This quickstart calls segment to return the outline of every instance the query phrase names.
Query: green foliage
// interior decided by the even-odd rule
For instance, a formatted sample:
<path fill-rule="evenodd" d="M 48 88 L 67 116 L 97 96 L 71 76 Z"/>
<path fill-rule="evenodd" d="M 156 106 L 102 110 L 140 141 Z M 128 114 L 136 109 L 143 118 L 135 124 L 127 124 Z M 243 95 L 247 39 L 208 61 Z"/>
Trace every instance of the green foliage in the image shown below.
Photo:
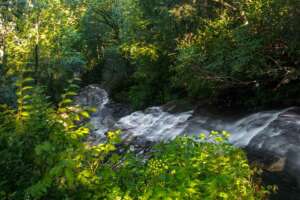
<path fill-rule="evenodd" d="M 88 191 L 87 181 L 91 183 L 96 180 L 95 171 L 108 153 L 114 149 L 113 144 L 116 142 L 112 139 L 106 143 L 92 147 L 85 143 L 84 139 L 89 133 L 88 127 L 81 122 L 83 118 L 89 117 L 88 111 L 73 105 L 70 97 L 74 96 L 77 85 L 71 83 L 69 88 L 63 98 L 57 111 L 45 100 L 43 90 L 40 88 L 29 86 L 33 79 L 29 78 L 25 78 L 20 81 L 18 92 L 18 110 L 16 113 L 7 107 L 1 108 L 0 123 L 0 153 L 1 157 L 0 166 L 1 171 L 0 174 L 0 191 L 1 199 L 48 199 L 76 198 L 80 199 L 81 190 Z M 73 191 L 79 191 L 74 198 Z"/>
<path fill-rule="evenodd" d="M 172 141 L 156 145 L 146 161 L 142 158 L 138 157 L 131 157 L 132 160 L 125 161 L 123 166 L 119 172 L 121 187 L 124 192 L 124 199 L 205 199 L 209 200 L 222 199 L 263 199 L 268 195 L 268 191 L 263 188 L 255 187 L 253 180 L 253 172 L 249 167 L 245 154 L 240 150 L 230 145 L 226 142 L 228 135 L 227 131 L 221 133 L 213 131 L 208 137 L 203 133 L 198 137 L 179 137 Z"/>
<path fill-rule="evenodd" d="M 7 104 L 14 105 L 15 101 L 16 103 L 15 89 L 14 84 L 13 86 L 14 81 L 11 77 L 7 77 L 6 78 L 5 73 L 3 69 L 3 67 L 0 63 L 0 104 Z"/>
<path fill-rule="evenodd" d="M 44 86 L 47 93 L 56 104 L 68 80 L 76 74 L 83 76 L 83 84 L 99 83 L 108 90 L 117 101 L 131 102 L 137 108 L 164 103 L 175 98 L 189 98 L 193 100 L 205 99 L 213 103 L 220 103 L 232 106 L 239 104 L 243 106 L 263 106 L 275 103 L 280 104 L 284 101 L 296 104 L 299 99 L 299 46 L 300 18 L 298 0 L 187 0 L 81 0 L 51 0 L 29 1 L 10 0 L 3 2 L 0 6 L 1 29 L 0 34 L 0 87 L 1 101 L 15 106 L 14 87 L 15 81 L 24 69 L 30 69 L 37 84 Z"/>
<path fill-rule="evenodd" d="M 107 0 L 98 1 L 90 0 L 87 6 L 87 10 L 81 20 L 80 32 L 82 42 L 84 45 L 83 51 L 87 61 L 87 72 L 83 74 L 83 80 L 85 84 L 101 83 L 108 91 L 112 91 L 114 95 L 119 91 L 127 87 L 130 81 L 127 77 L 132 73 L 132 69 L 126 59 L 121 54 L 120 50 L 122 34 L 121 25 L 122 21 L 121 10 L 121 1 Z M 117 100 L 122 100 L 126 100 L 123 96 Z"/>
<path fill-rule="evenodd" d="M 24 74 L 18 83 L 18 109 L 14 110 L 5 106 L 0 106 L 0 199 L 14 200 L 23 199 L 134 199 L 249 199 L 264 199 L 269 193 L 254 180 L 254 172 L 250 168 L 244 153 L 240 150 L 228 144 L 226 140 L 228 136 L 227 132 L 213 132 L 207 138 L 203 133 L 198 137 L 179 137 L 173 141 L 169 141 L 155 145 L 151 151 L 143 155 L 138 155 L 129 151 L 119 154 L 116 145 L 120 143 L 120 131 L 106 133 L 107 139 L 103 143 L 96 145 L 89 144 L 86 139 L 89 133 L 88 124 L 84 123 L 85 119 L 90 117 L 90 109 L 77 106 L 72 102 L 78 88 L 77 79 L 70 81 L 57 108 L 48 103 L 42 88 L 33 85 L 34 80 Z"/>
<path fill-rule="evenodd" d="M 0 5 L 0 20 L 4 22 L 1 26 L 0 39 L 0 61 L 2 74 L 10 80 L 16 80 L 22 71 L 30 69 L 35 80 L 39 84 L 45 86 L 45 90 L 53 100 L 58 101 L 59 97 L 63 91 L 62 85 L 66 84 L 65 80 L 69 79 L 83 70 L 85 63 L 80 47 L 81 46 L 80 37 L 78 32 L 79 24 L 79 20 L 84 9 L 83 2 L 77 2 L 76 6 L 66 1 L 60 0 L 19 1 L 8 1 Z M 14 84 L 7 81 L 5 84 L 10 87 Z M 11 12 L 7 12 L 7 8 Z"/>
<path fill-rule="evenodd" d="M 138 108 L 149 105 L 160 104 L 177 97 L 189 97 L 193 100 L 206 99 L 229 105 L 241 104 L 248 106 L 263 106 L 273 103 L 280 102 L 284 99 L 295 100 L 299 98 L 299 93 L 294 92 L 299 85 L 299 72 L 298 68 L 299 60 L 299 1 L 269 0 L 242 1 L 232 0 L 218 1 L 196 0 L 183 1 L 175 0 L 124 0 L 118 1 L 107 0 L 103 1 L 91 1 L 82 24 L 82 33 L 87 45 L 86 54 L 90 62 L 89 67 L 100 77 L 96 80 L 109 89 L 111 84 L 113 96 L 123 96 L 117 100 L 129 101 Z M 115 76 L 117 81 L 108 82 Z M 234 90 L 235 95 L 228 92 Z M 112 58 L 116 62 L 111 62 Z"/>
<path fill-rule="evenodd" d="M 286 84 L 292 90 L 292 84 L 298 84 L 298 71 L 297 64 L 300 60 L 293 56 L 299 53 L 294 49 L 294 45 L 299 47 L 299 43 L 294 41 L 295 36 L 289 37 L 298 31 L 291 29 L 291 25 L 300 19 L 296 15 L 295 7 L 299 8 L 299 4 L 295 1 L 267 0 L 260 0 L 256 1 L 243 1 L 238 3 L 233 0 L 231 9 L 223 9 L 217 17 L 203 19 L 205 22 L 202 27 L 195 31 L 188 33 L 179 40 L 177 61 L 173 69 L 177 73 L 173 80 L 176 85 L 187 90 L 189 95 L 194 98 L 205 97 L 215 98 L 224 97 L 223 93 L 228 97 L 228 90 L 234 90 L 238 98 L 243 98 L 244 103 L 252 106 L 259 105 L 265 105 L 286 97 Z M 248 91 L 248 95 L 244 96 L 244 91 Z M 291 31 L 286 35 L 284 31 Z M 247 98 L 254 101 L 250 103 Z M 295 95 L 291 98 L 298 98 Z"/>

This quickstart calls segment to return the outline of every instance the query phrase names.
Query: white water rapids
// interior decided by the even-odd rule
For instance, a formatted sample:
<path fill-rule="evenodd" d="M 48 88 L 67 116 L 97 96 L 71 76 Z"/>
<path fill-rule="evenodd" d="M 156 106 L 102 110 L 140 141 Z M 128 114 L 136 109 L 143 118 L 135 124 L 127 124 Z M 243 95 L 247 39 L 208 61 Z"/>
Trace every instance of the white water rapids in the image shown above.
<path fill-rule="evenodd" d="M 255 113 L 238 119 L 229 121 L 223 118 L 215 118 L 205 114 L 199 115 L 192 110 L 178 113 L 171 113 L 164 111 L 163 107 L 150 107 L 143 111 L 137 111 L 122 117 L 116 120 L 111 114 L 111 109 L 107 106 L 110 102 L 109 97 L 106 91 L 96 86 L 89 86 L 80 96 L 80 104 L 94 106 L 97 108 L 97 112 L 92 117 L 90 122 L 94 128 L 93 132 L 102 137 L 110 129 L 120 129 L 125 133 L 135 137 L 140 137 L 146 139 L 144 140 L 156 141 L 172 139 L 179 135 L 186 134 L 193 134 L 208 133 L 212 130 L 225 130 L 231 133 L 229 140 L 231 143 L 237 146 L 244 147 L 248 145 L 254 137 L 271 128 L 269 126 L 278 119 L 281 114 L 293 109 L 292 108 L 276 111 L 268 111 Z M 270 138 L 280 135 L 281 130 L 274 130 L 269 133 Z M 298 122 L 300 125 L 300 120 Z"/>
<path fill-rule="evenodd" d="M 91 116 L 90 123 L 92 126 L 91 142 L 99 143 L 105 137 L 106 131 L 119 129 L 122 130 L 124 141 L 133 141 L 129 144 L 141 144 L 143 149 L 143 143 L 169 140 L 184 134 L 191 135 L 203 133 L 207 134 L 213 130 L 221 131 L 225 130 L 231 133 L 229 142 L 236 146 L 245 148 L 249 155 L 253 156 L 254 160 L 264 164 L 270 169 L 278 170 L 288 177 L 287 183 L 288 193 L 290 192 L 290 185 L 296 180 L 298 186 L 300 189 L 300 107 L 293 107 L 285 109 L 258 112 L 247 115 L 230 116 L 223 113 L 213 114 L 203 108 L 190 110 L 181 107 L 182 112 L 174 112 L 173 107 L 163 106 L 148 108 L 142 111 L 133 112 L 128 106 L 115 103 L 110 101 L 107 92 L 96 85 L 91 85 L 84 88 L 77 98 L 77 103 L 83 106 L 95 107 L 98 111 Z"/>

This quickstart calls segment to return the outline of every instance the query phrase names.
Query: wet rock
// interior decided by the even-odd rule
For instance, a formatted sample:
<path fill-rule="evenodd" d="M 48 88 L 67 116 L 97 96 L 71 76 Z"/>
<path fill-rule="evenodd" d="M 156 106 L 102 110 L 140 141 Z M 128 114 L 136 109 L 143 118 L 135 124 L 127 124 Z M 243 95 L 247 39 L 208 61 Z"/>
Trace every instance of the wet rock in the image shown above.
<path fill-rule="evenodd" d="M 288 159 L 285 158 L 278 158 L 280 159 L 270 165 L 266 170 L 270 171 L 271 172 L 280 172 L 284 170 L 286 164 L 286 160 Z"/>
<path fill-rule="evenodd" d="M 103 138 L 105 133 L 109 130 L 114 128 L 115 123 L 122 117 L 132 112 L 132 110 L 130 106 L 118 103 L 112 102 L 109 98 L 108 93 L 98 85 L 94 84 L 95 85 L 90 85 L 82 89 L 76 98 L 76 103 L 84 107 L 95 108 L 96 112 L 92 113 L 90 121 L 91 127 L 91 137 L 88 139 L 98 143 Z"/>
<path fill-rule="evenodd" d="M 274 160 L 271 164 L 270 168 L 266 170 L 272 171 L 272 166 L 278 169 L 277 171 L 281 171 L 291 176 L 292 177 L 296 178 L 299 187 L 300 189 L 300 108 L 291 108 L 279 114 L 277 118 L 270 123 L 266 128 L 261 131 L 252 139 L 247 147 L 248 151 L 254 153 L 261 155 L 263 158 L 261 163 L 270 164 L 266 162 L 266 158 L 271 156 L 279 158 L 279 160 Z"/>

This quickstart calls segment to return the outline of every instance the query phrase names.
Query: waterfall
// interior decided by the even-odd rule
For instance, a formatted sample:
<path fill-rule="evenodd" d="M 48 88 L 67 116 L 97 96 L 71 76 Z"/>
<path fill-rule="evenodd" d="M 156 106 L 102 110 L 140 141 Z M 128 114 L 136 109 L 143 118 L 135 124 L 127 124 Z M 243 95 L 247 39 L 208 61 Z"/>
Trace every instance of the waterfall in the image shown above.
<path fill-rule="evenodd" d="M 271 123 L 278 119 L 279 116 L 293 108 L 288 108 L 278 111 L 258 112 L 259 113 L 252 114 L 239 120 L 232 125 L 226 128 L 228 129 L 225 129 L 229 131 L 233 134 L 230 140 L 231 143 L 236 145 L 237 146 L 243 147 L 247 146 L 254 137 L 270 126 Z M 277 136 L 278 133 L 271 132 L 269 136 Z"/>
<path fill-rule="evenodd" d="M 131 114 L 122 118 L 117 122 L 116 127 L 127 132 L 128 132 L 134 136 L 140 136 L 148 140 L 153 141 L 172 139 L 181 134 L 183 134 L 185 129 L 188 125 L 188 120 L 192 115 L 194 111 L 189 111 L 181 113 L 175 114 L 171 114 L 163 111 L 161 107 L 152 107 L 142 111 L 138 111 Z"/>
<path fill-rule="evenodd" d="M 188 110 L 181 112 L 171 112 L 164 106 L 151 107 L 144 110 L 132 112 L 129 106 L 116 104 L 110 101 L 108 93 L 103 89 L 96 85 L 91 85 L 83 89 L 76 99 L 77 103 L 83 106 L 95 107 L 97 111 L 91 117 L 90 121 L 93 138 L 99 138 L 93 142 L 97 142 L 101 141 L 108 130 L 120 129 L 123 137 L 127 139 L 138 138 L 138 140 L 133 140 L 133 142 L 141 143 L 154 142 L 173 139 L 176 137 L 184 134 L 191 135 L 203 133 L 207 134 L 213 130 L 221 131 L 225 130 L 231 133 L 229 140 L 230 143 L 236 146 L 245 148 L 249 154 L 254 154 L 256 160 L 269 166 L 276 165 L 280 165 L 280 169 L 286 174 L 290 175 L 291 179 L 295 179 L 300 188 L 300 108 L 294 107 L 280 110 L 262 111 L 239 117 L 221 114 L 213 115 L 207 111 Z"/>
<path fill-rule="evenodd" d="M 78 96 L 77 101 L 80 105 L 95 107 L 97 111 L 92 116 L 90 122 L 93 128 L 92 132 L 100 137 L 104 137 L 105 132 L 111 129 L 120 129 L 126 134 L 135 137 L 141 137 L 146 140 L 153 141 L 167 140 L 172 139 L 179 135 L 186 134 L 190 135 L 204 133 L 208 134 L 212 130 L 225 130 L 230 132 L 231 134 L 229 141 L 236 146 L 245 147 L 249 145 L 253 139 L 263 133 L 268 132 L 268 138 L 277 137 L 281 134 L 280 130 L 271 129 L 271 125 L 285 113 L 296 108 L 289 108 L 281 110 L 259 112 L 233 120 L 228 121 L 226 117 L 213 117 L 208 114 L 210 113 L 196 113 L 192 110 L 176 113 L 170 113 L 164 110 L 163 106 L 159 107 L 151 107 L 141 111 L 137 111 L 118 118 L 113 115 L 114 106 L 110 106 L 109 94 L 103 89 L 96 85 L 90 85 L 83 90 Z M 296 123 L 300 129 L 300 119 Z"/>
<path fill-rule="evenodd" d="M 99 142 L 105 135 L 108 130 L 121 129 L 123 138 L 138 138 L 137 141 L 150 142 L 155 142 L 165 140 L 169 140 L 184 134 L 191 135 L 203 133 L 207 134 L 213 130 L 221 131 L 225 130 L 231 133 L 229 140 L 230 143 L 236 146 L 245 148 L 252 153 L 253 152 L 264 160 L 269 164 L 270 157 L 274 160 L 275 164 L 278 160 L 284 161 L 282 169 L 286 170 L 296 178 L 300 184 L 300 108 L 295 107 L 279 110 L 263 111 L 239 117 L 221 114 L 217 115 L 213 115 L 207 111 L 200 112 L 192 109 L 181 112 L 170 112 L 171 109 L 164 106 L 151 107 L 144 110 L 133 112 L 128 107 L 117 104 L 110 101 L 108 93 L 95 84 L 84 88 L 77 98 L 76 102 L 83 106 L 95 107 L 98 110 L 91 116 L 90 123 L 92 126 L 92 135 L 99 139 L 94 142 Z"/>

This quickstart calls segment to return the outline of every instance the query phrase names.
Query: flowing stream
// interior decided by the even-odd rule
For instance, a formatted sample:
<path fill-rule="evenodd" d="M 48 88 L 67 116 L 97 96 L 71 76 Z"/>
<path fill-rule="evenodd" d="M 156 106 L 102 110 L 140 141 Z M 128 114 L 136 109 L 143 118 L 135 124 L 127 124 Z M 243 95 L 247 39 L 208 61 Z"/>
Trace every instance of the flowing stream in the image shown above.
<path fill-rule="evenodd" d="M 261 158 L 262 163 L 271 158 L 273 159 L 270 165 L 280 165 L 275 169 L 292 176 L 296 181 L 299 187 L 300 179 L 300 108 L 294 107 L 278 110 L 265 111 L 249 114 L 245 116 L 236 117 L 228 116 L 217 116 L 207 112 L 198 112 L 194 110 L 187 110 L 183 112 L 175 112 L 165 106 L 153 107 L 148 108 L 142 111 L 131 112 L 128 106 L 122 106 L 114 104 L 110 101 L 107 92 L 94 84 L 85 88 L 80 94 L 78 98 L 78 104 L 97 107 L 97 112 L 93 114 L 90 122 L 93 126 L 93 133 L 100 138 L 104 137 L 105 132 L 111 129 L 121 129 L 125 135 L 153 142 L 172 139 L 180 135 L 187 134 L 189 135 L 203 133 L 208 133 L 212 130 L 225 130 L 231 133 L 229 142 L 236 146 L 244 148 Z"/>

